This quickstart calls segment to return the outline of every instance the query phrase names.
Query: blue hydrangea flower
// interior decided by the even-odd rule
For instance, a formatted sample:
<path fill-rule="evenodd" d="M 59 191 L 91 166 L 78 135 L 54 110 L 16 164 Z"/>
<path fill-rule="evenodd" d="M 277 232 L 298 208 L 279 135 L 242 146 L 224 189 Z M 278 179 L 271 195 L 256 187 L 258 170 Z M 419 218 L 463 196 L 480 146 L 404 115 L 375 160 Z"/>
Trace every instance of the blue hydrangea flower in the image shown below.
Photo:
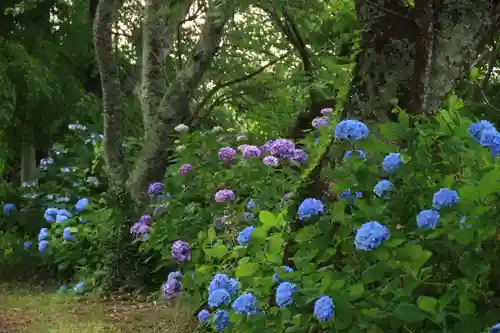
<path fill-rule="evenodd" d="M 278 274 L 279 273 L 274 273 L 273 278 L 273 279 L 276 283 L 280 283 L 284 281 L 286 281 L 281 279 L 280 278 Z M 294 272 L 294 270 L 290 267 L 285 265 L 281 267 L 286 271 L 284 272 L 289 273 Z"/>
<path fill-rule="evenodd" d="M 390 236 L 388 228 L 376 221 L 369 221 L 371 222 L 364 223 L 357 231 L 355 238 L 355 247 L 359 250 L 368 251 L 372 251 L 381 245 L 383 241 L 389 240 Z"/>
<path fill-rule="evenodd" d="M 242 230 L 239 234 L 237 238 L 238 243 L 243 246 L 247 246 L 251 238 L 251 235 L 255 228 L 254 226 L 248 226 L 250 227 L 246 227 L 243 231 Z"/>
<path fill-rule="evenodd" d="M 298 209 L 297 214 L 299 218 L 301 221 L 305 221 L 310 219 L 324 212 L 324 207 L 323 203 L 319 200 L 312 198 L 306 198 L 300 205 Z"/>
<path fill-rule="evenodd" d="M 10 203 L 5 203 L 3 207 L 3 212 L 5 216 L 9 216 L 12 212 L 16 210 L 16 206 L 14 204 Z"/>
<path fill-rule="evenodd" d="M 38 245 L 39 251 L 40 253 L 44 253 L 50 246 L 50 244 L 47 240 L 43 240 L 41 241 L 40 241 Z"/>
<path fill-rule="evenodd" d="M 367 158 L 365 152 L 361 150 L 349 150 L 348 152 L 347 150 L 343 158 L 346 159 L 348 159 L 354 156 L 355 157 L 358 159 L 366 160 Z"/>
<path fill-rule="evenodd" d="M 403 163 L 401 159 L 400 153 L 389 153 L 384 159 L 382 163 L 382 168 L 385 172 L 393 174 Z"/>
<path fill-rule="evenodd" d="M 83 199 L 79 199 L 75 205 L 75 208 L 76 212 L 81 212 L 88 206 L 89 202 L 90 201 L 86 198 L 81 198 Z"/>
<path fill-rule="evenodd" d="M 496 129 L 494 125 L 488 121 L 484 120 L 481 120 L 481 121 L 473 123 L 469 126 L 468 130 L 468 134 L 475 140 L 479 143 L 483 131 L 488 130 L 492 130 L 496 131 Z"/>
<path fill-rule="evenodd" d="M 24 243 L 24 248 L 27 249 L 31 248 L 33 244 L 31 241 L 27 241 L 25 242 Z"/>
<path fill-rule="evenodd" d="M 248 209 L 246 210 L 252 210 L 256 205 L 254 201 L 255 200 L 250 199 L 247 204 L 246 208 Z"/>
<path fill-rule="evenodd" d="M 56 216 L 56 223 L 59 223 L 63 222 L 72 217 L 72 215 L 68 210 L 64 209 L 59 209 Z"/>
<path fill-rule="evenodd" d="M 65 227 L 63 231 L 63 239 L 67 241 L 72 241 L 76 238 L 75 237 L 71 232 L 70 227 Z"/>
<path fill-rule="evenodd" d="M 230 323 L 229 314 L 224 310 L 217 310 L 214 316 L 214 322 L 216 331 L 220 332 L 221 331 L 225 329 Z"/>
<path fill-rule="evenodd" d="M 288 306 L 292 304 L 293 300 L 293 295 L 296 291 L 296 285 L 292 283 L 288 282 L 282 282 L 282 283 L 278 285 L 275 296 L 275 300 L 277 305 L 279 308 L 283 308 Z"/>
<path fill-rule="evenodd" d="M 388 180 L 380 180 L 374 187 L 373 192 L 379 197 L 381 197 L 386 193 L 392 190 L 393 186 L 392 182 L 391 182 Z"/>
<path fill-rule="evenodd" d="M 59 209 L 51 207 L 51 208 L 46 209 L 45 214 L 44 212 L 44 217 L 46 221 L 50 223 L 55 222 L 57 214 L 58 214 Z"/>
<path fill-rule="evenodd" d="M 500 323 L 496 323 L 498 324 L 493 325 L 490 330 L 489 333 L 500 333 Z"/>
<path fill-rule="evenodd" d="M 222 305 L 229 304 L 231 299 L 231 295 L 229 293 L 226 289 L 218 289 L 211 293 L 208 298 L 208 305 L 212 308 L 216 308 Z"/>
<path fill-rule="evenodd" d="M 348 203 L 352 205 L 353 203 L 354 205 L 354 199 L 356 198 L 360 198 L 364 195 L 363 194 L 362 192 L 357 192 L 353 194 L 351 191 L 351 189 L 348 189 L 339 194 L 339 198 L 343 198 L 347 199 Z"/>
<path fill-rule="evenodd" d="M 433 210 L 422 210 L 417 216 L 417 227 L 423 229 L 435 229 L 437 225 L 440 215 L 441 214 L 437 211 Z"/>
<path fill-rule="evenodd" d="M 43 240 L 45 240 L 47 239 L 49 235 L 49 231 L 48 228 L 41 228 L 38 235 L 38 240 L 39 242 Z"/>
<path fill-rule="evenodd" d="M 63 292 L 67 291 L 68 288 L 66 284 L 62 284 L 58 290 L 59 293 L 65 293 Z"/>
<path fill-rule="evenodd" d="M 319 320 L 317 321 L 324 322 L 329 321 L 334 315 L 334 310 L 335 306 L 333 300 L 328 296 L 323 296 L 316 300 L 314 307 L 314 316 Z"/>
<path fill-rule="evenodd" d="M 257 312 L 257 299 L 252 293 L 248 292 L 242 294 L 235 299 L 232 304 L 232 307 L 235 312 L 245 315 L 251 315 Z"/>
<path fill-rule="evenodd" d="M 363 139 L 367 137 L 369 133 L 368 127 L 363 123 L 359 121 L 355 120 L 341 120 L 337 125 L 334 132 L 335 138 L 337 140 L 358 140 Z"/>
<path fill-rule="evenodd" d="M 238 292 L 240 286 L 238 281 L 232 278 L 230 278 L 225 274 L 219 273 L 215 275 L 214 276 L 209 285 L 208 290 L 209 294 L 213 293 L 215 290 L 222 289 L 226 289 L 232 297 L 233 296 Z"/>
<path fill-rule="evenodd" d="M 73 289 L 73 291 L 77 293 L 78 294 L 80 294 L 84 292 L 85 288 L 85 283 L 82 281 L 81 281 L 76 284 L 75 285 Z"/>
<path fill-rule="evenodd" d="M 210 312 L 208 310 L 204 309 L 200 311 L 199 312 L 197 315 L 197 319 L 202 323 L 207 323 L 210 317 Z"/>
<path fill-rule="evenodd" d="M 433 207 L 436 209 L 440 209 L 444 207 L 452 207 L 456 205 L 459 201 L 459 197 L 457 192 L 453 190 L 446 188 L 441 188 L 439 191 L 434 194 L 433 199 Z"/>

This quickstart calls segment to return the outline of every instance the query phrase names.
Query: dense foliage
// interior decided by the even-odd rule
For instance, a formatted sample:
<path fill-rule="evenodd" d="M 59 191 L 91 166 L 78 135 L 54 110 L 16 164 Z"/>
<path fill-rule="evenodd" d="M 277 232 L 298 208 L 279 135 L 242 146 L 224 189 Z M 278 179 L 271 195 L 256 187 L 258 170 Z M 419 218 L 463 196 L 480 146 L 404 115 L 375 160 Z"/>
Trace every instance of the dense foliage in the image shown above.
<path fill-rule="evenodd" d="M 8 1 L 1 4 L 0 37 L 0 199 L 4 208 L 0 221 L 0 277 L 17 280 L 42 274 L 60 286 L 60 292 L 83 295 L 114 290 L 149 292 L 170 304 L 177 302 L 195 310 L 200 331 L 272 332 L 500 332 L 500 225 L 498 221 L 500 135 L 497 130 L 499 93 L 497 31 L 487 24 L 500 20 L 500 5 L 488 0 L 478 2 L 484 10 L 469 10 L 470 2 L 454 1 L 459 9 L 444 3 L 436 13 L 435 40 L 408 43 L 413 18 L 428 12 L 421 1 L 403 1 L 395 8 L 373 9 L 370 1 L 244 1 L 132 1 Z M 486 33 L 479 46 L 467 33 Z M 467 15 L 488 12 L 488 21 Z M 448 38 L 446 52 L 438 47 Z"/>

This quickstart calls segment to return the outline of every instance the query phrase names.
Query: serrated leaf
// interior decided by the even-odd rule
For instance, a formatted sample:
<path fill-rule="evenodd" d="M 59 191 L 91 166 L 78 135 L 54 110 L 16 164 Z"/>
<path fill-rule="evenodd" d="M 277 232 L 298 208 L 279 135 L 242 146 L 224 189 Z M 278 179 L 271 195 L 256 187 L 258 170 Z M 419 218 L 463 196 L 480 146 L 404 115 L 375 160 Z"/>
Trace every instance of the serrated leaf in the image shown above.
<path fill-rule="evenodd" d="M 298 231 L 295 237 L 295 242 L 300 243 L 306 242 L 311 240 L 315 237 L 321 234 L 321 231 L 318 225 L 310 225 L 302 228 Z"/>

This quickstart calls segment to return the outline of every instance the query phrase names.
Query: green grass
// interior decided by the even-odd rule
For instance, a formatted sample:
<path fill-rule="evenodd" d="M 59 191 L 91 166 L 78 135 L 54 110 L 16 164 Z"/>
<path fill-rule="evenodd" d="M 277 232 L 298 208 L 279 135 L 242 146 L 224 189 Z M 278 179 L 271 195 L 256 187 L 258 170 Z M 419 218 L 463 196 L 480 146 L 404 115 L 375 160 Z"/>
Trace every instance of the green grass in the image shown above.
<path fill-rule="evenodd" d="M 0 285 L 0 332 L 17 333 L 124 333 L 191 333 L 195 331 L 196 324 L 188 314 L 175 305 L 169 306 L 120 300 L 108 301 L 91 298 L 79 298 L 69 295 L 61 295 L 51 292 L 44 291 L 40 288 L 6 285 Z"/>

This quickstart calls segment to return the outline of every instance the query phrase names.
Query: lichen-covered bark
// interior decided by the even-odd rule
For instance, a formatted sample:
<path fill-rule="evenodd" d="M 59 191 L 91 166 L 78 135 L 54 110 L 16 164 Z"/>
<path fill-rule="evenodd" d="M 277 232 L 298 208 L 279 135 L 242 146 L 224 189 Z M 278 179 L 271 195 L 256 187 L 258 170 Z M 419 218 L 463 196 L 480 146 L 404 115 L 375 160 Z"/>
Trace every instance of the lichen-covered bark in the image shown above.
<path fill-rule="evenodd" d="M 163 178 L 168 161 L 167 150 L 171 147 L 175 137 L 174 127 L 180 123 L 186 122 L 191 117 L 186 107 L 200 83 L 204 74 L 210 65 L 219 47 L 226 22 L 233 16 L 234 8 L 231 0 L 222 0 L 213 2 L 209 8 L 198 42 L 194 48 L 189 63 L 176 76 L 170 83 L 159 105 L 157 119 L 148 130 L 147 138 L 137 159 L 129 180 L 129 188 L 134 199 L 142 202 L 145 198 L 148 183 Z"/>
<path fill-rule="evenodd" d="M 115 0 L 99 0 L 94 21 L 93 31 L 94 45 L 101 78 L 103 105 L 104 127 L 104 156 L 108 174 L 111 184 L 118 188 L 124 188 L 127 176 L 122 146 L 123 138 L 123 110 L 121 110 L 120 101 L 121 91 L 117 64 L 112 41 L 112 27 L 113 17 L 117 9 Z"/>
<path fill-rule="evenodd" d="M 356 9 L 358 18 L 367 27 L 362 37 L 362 52 L 358 55 L 355 75 L 352 85 L 349 104 L 345 111 L 344 116 L 382 121 L 393 118 L 390 112 L 395 103 L 412 113 L 435 114 L 443 98 L 451 91 L 484 46 L 485 39 L 497 30 L 500 16 L 500 6 L 496 0 L 445 0 L 438 2 L 431 0 L 415 0 L 415 7 L 408 7 L 403 0 L 356 0 Z"/>
<path fill-rule="evenodd" d="M 165 70 L 164 66 L 166 58 L 170 52 L 171 48 L 178 26 L 187 14 L 194 0 L 172 0 L 165 4 L 163 0 L 146 0 L 144 10 L 143 37 L 141 79 L 141 106 L 142 110 L 145 136 L 149 135 L 149 129 L 156 119 L 158 108 L 164 93 L 166 84 Z M 170 9 L 168 17 L 160 17 L 159 12 L 164 5 Z"/>

